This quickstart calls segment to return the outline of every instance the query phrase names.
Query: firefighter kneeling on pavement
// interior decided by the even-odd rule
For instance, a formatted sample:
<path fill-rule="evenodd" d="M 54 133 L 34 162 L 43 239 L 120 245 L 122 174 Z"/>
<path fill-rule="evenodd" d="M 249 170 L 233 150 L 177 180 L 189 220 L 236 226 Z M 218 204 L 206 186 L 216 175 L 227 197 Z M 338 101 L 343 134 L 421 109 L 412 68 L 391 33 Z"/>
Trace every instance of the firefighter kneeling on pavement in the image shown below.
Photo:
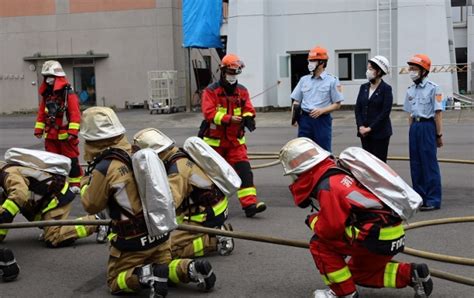
<path fill-rule="evenodd" d="M 192 225 L 231 230 L 231 226 L 224 224 L 228 214 L 228 199 L 203 171 L 199 166 L 195 164 L 183 150 L 175 146 L 173 140 L 156 128 L 148 128 L 140 131 L 134 135 L 134 144 L 140 148 L 152 148 L 164 162 L 171 190 L 176 206 L 176 213 L 178 224 L 184 223 Z M 217 236 L 206 234 L 199 234 L 177 230 L 171 233 L 172 251 L 173 258 L 179 257 L 184 258 L 200 257 L 216 251 L 221 255 L 229 255 L 234 247 L 233 239 L 229 237 Z"/>
<path fill-rule="evenodd" d="M 81 115 L 78 98 L 72 91 L 60 62 L 51 60 L 44 63 L 41 73 L 45 79 L 39 89 L 39 92 L 42 98 L 39 104 L 38 112 L 34 131 L 34 135 L 38 138 L 44 137 L 46 151 L 63 155 L 71 159 L 71 169 L 69 173 L 69 181 L 71 188 L 75 193 L 79 193 L 80 181 L 83 173 L 78 160 L 79 154 L 78 144 L 79 144 L 78 134 L 80 127 Z"/>
<path fill-rule="evenodd" d="M 201 125 L 199 135 L 205 142 L 216 150 L 228 163 L 232 165 L 242 180 L 241 188 L 237 191 L 237 196 L 244 211 L 247 217 L 252 217 L 261 212 L 265 211 L 266 207 L 265 202 L 257 202 L 257 194 L 253 179 L 253 175 L 247 154 L 247 148 L 245 138 L 245 127 L 250 131 L 255 131 L 255 117 L 256 113 L 249 96 L 247 89 L 242 85 L 237 83 L 237 77 L 242 71 L 244 64 L 236 55 L 228 54 L 222 60 L 221 69 L 221 76 L 219 81 L 208 86 L 203 92 L 202 105 L 202 111 L 205 118 Z"/>
<path fill-rule="evenodd" d="M 75 195 L 68 187 L 67 176 L 70 170 L 70 159 L 61 155 L 38 150 L 34 150 L 19 148 L 10 148 L 5 154 L 6 163 L 0 161 L 0 185 L 3 189 L 0 201 L 0 223 L 11 223 L 16 215 L 20 212 L 28 221 L 51 220 L 63 220 L 68 218 Z M 66 246 L 72 244 L 75 240 L 86 237 L 98 231 L 96 241 L 103 244 L 106 240 L 106 226 L 91 226 L 77 225 L 75 226 L 57 226 L 45 227 L 42 237 L 47 247 L 53 248 Z M 3 241 L 9 230 L 0 229 L 0 241 Z M 95 220 L 99 218 L 93 215 L 78 218 L 84 220 Z"/>
<path fill-rule="evenodd" d="M 151 288 L 156 298 L 166 296 L 168 291 L 167 286 L 168 281 L 185 283 L 195 282 L 205 290 L 213 289 L 216 279 L 211 264 L 206 260 L 181 259 L 178 263 L 172 263 L 171 246 L 168 233 L 155 237 L 150 236 L 147 227 L 142 203 L 130 158 L 132 147 L 125 135 L 125 129 L 112 109 L 104 107 L 93 107 L 84 111 L 81 127 L 81 135 L 85 138 L 84 153 L 84 158 L 92 167 L 87 171 L 90 176 L 85 176 L 81 182 L 81 200 L 86 211 L 90 213 L 96 213 L 106 209 L 112 221 L 111 226 L 109 259 L 107 274 L 107 282 L 112 294 L 118 294 L 138 291 L 143 288 Z"/>
<path fill-rule="evenodd" d="M 306 223 L 314 233 L 310 243 L 310 251 L 325 283 L 331 289 L 315 291 L 315 298 L 332 297 L 359 297 L 355 285 L 377 288 L 402 288 L 411 285 L 416 291 L 415 297 L 425 297 L 431 294 L 433 287 L 427 264 L 396 263 L 391 261 L 394 255 L 403 250 L 405 237 L 401 218 L 371 192 L 348 173 L 337 167 L 335 160 L 330 154 L 308 138 L 297 138 L 288 142 L 279 152 L 285 175 L 290 175 L 294 180 L 290 187 L 295 204 L 302 208 L 319 205 L 319 212 L 307 216 Z M 350 260 L 346 264 L 346 256 L 350 256 Z"/>

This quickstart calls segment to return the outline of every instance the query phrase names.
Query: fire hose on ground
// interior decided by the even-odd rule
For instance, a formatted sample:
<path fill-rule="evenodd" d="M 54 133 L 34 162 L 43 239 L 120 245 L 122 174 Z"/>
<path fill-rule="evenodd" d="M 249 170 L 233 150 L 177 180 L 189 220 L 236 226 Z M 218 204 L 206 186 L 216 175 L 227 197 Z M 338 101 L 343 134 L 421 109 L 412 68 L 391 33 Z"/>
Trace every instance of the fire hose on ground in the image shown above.
<path fill-rule="evenodd" d="M 253 241 L 303 248 L 309 249 L 309 243 L 302 241 L 285 239 L 272 237 L 244 232 L 230 231 L 226 231 L 219 229 L 215 229 L 189 225 L 184 224 L 180 224 L 177 229 L 194 233 L 201 233 L 224 236 Z M 4 224 L 0 224 L 0 229 L 11 229 L 54 226 L 73 225 L 109 225 L 111 220 L 50 220 L 48 221 L 24 222 L 19 222 Z M 423 258 L 432 259 L 440 261 L 472 266 L 474 263 L 474 259 L 457 257 L 446 255 L 431 253 L 406 247 L 403 253 Z M 453 223 L 470 222 L 474 222 L 474 216 L 461 217 L 448 218 L 424 221 L 414 223 L 405 226 L 405 230 L 413 229 L 427 226 Z M 474 278 L 466 277 L 430 268 L 431 275 L 435 277 L 462 284 L 474 286 Z"/>

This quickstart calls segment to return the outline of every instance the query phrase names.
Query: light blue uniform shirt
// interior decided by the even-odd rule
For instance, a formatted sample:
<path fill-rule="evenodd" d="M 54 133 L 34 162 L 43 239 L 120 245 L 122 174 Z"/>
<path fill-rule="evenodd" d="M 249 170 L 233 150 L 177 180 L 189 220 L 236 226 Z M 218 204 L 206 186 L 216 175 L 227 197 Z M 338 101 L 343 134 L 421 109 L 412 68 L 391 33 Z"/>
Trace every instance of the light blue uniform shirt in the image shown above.
<path fill-rule="evenodd" d="M 320 74 L 319 78 L 313 78 L 311 74 L 302 77 L 293 91 L 290 97 L 300 103 L 303 110 L 309 113 L 316 108 L 324 108 L 334 103 L 341 102 L 344 100 L 342 93 L 342 88 L 337 77 L 330 75 L 325 71 Z"/>
<path fill-rule="evenodd" d="M 413 117 L 417 117 L 430 118 L 434 117 L 436 111 L 443 110 L 443 102 L 444 98 L 440 87 L 436 84 L 430 81 L 425 77 L 422 82 L 418 85 L 414 84 L 407 89 L 406 95 L 403 108 L 407 112 Z"/>

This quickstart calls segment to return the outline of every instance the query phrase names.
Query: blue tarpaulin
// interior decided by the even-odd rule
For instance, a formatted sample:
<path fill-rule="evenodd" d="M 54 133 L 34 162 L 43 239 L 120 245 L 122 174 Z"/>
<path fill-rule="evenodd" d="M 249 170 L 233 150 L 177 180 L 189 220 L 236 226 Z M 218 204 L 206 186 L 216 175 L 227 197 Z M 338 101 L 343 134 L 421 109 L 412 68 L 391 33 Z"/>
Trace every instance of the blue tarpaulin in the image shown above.
<path fill-rule="evenodd" d="M 206 48 L 222 48 L 222 44 L 220 38 L 220 28 L 222 20 L 222 0 L 183 0 L 183 47 Z"/>

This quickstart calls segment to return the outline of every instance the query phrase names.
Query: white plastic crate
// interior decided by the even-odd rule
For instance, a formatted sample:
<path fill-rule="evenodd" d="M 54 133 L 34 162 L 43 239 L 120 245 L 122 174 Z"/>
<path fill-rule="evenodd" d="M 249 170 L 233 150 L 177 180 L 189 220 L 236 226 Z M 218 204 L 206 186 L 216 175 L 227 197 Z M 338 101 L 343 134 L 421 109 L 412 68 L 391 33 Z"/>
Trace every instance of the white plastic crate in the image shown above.
<path fill-rule="evenodd" d="M 178 72 L 173 70 L 159 70 L 157 71 L 149 71 L 148 74 L 149 104 L 150 114 L 154 111 L 168 113 L 178 111 L 181 107 L 185 107 L 184 97 L 179 96 L 178 76 Z"/>

